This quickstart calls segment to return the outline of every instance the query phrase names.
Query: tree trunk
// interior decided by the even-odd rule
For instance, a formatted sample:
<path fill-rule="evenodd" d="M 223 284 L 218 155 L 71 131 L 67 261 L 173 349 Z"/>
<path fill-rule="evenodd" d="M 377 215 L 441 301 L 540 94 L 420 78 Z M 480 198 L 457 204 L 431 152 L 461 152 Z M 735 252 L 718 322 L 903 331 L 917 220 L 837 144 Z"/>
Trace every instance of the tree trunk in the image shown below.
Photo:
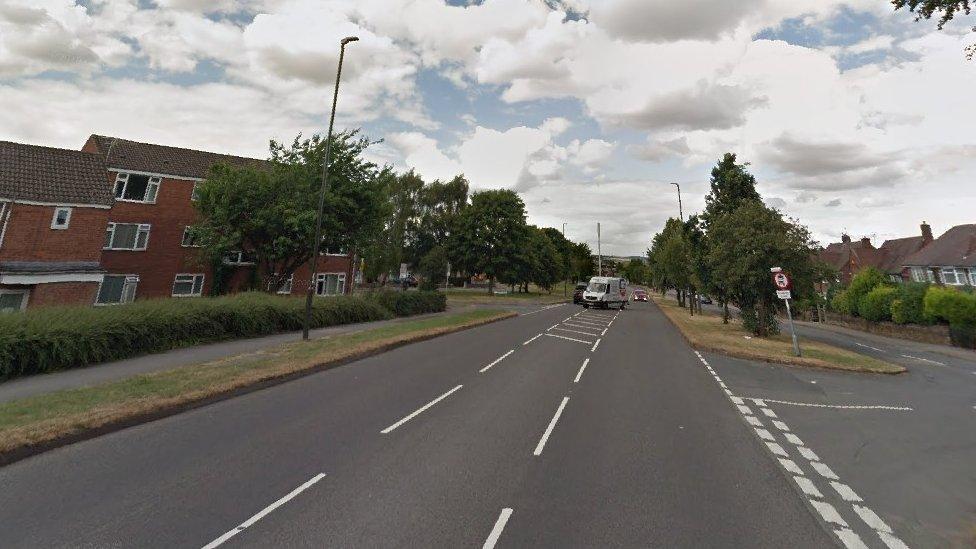
<path fill-rule="evenodd" d="M 494 293 L 494 277 L 489 275 L 488 280 L 489 282 L 488 287 L 488 291 L 489 295 L 493 295 Z"/>
<path fill-rule="evenodd" d="M 350 291 L 349 292 L 350 295 L 354 295 L 356 286 L 356 279 L 358 260 L 358 254 L 355 248 L 352 249 L 351 260 L 352 261 L 351 268 L 351 279 L 349 287 Z"/>
<path fill-rule="evenodd" d="M 760 301 L 757 305 L 756 310 L 756 322 L 755 336 L 764 337 L 768 336 L 768 332 L 765 320 L 765 311 L 766 305 Z"/>
<path fill-rule="evenodd" d="M 728 302 L 723 300 L 722 302 L 723 314 L 723 324 L 728 324 L 729 322 L 730 316 L 730 312 L 728 306 Z"/>

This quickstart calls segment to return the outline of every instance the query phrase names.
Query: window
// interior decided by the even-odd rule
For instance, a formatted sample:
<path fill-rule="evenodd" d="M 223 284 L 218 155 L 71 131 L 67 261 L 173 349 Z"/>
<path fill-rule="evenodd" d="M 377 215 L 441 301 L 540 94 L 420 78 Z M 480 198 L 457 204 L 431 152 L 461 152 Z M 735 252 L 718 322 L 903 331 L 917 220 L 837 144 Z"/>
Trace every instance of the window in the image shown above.
<path fill-rule="evenodd" d="M 931 270 L 925 267 L 912 266 L 911 269 L 911 277 L 913 281 L 918 282 L 935 282 L 935 277 Z"/>
<path fill-rule="evenodd" d="M 63 230 L 69 227 L 72 210 L 70 207 L 55 207 L 53 218 L 52 217 L 51 229 L 58 230 Z"/>
<path fill-rule="evenodd" d="M 147 247 L 150 228 L 150 224 L 109 223 L 106 232 L 104 245 L 104 249 L 117 250 L 145 250 Z"/>
<path fill-rule="evenodd" d="M 115 196 L 117 200 L 148 203 L 155 203 L 161 181 L 160 177 L 152 177 L 147 175 L 143 175 L 124 173 L 118 173 L 115 185 Z"/>
<path fill-rule="evenodd" d="M 255 262 L 254 256 L 249 252 L 235 251 L 226 252 L 223 259 L 224 263 L 230 265 L 253 265 Z"/>
<path fill-rule="evenodd" d="M 184 231 L 181 243 L 181 246 L 186 247 L 201 247 L 197 240 L 197 236 L 194 232 L 194 228 L 190 226 L 186 226 Z"/>
<path fill-rule="evenodd" d="M 962 285 L 966 284 L 966 275 L 964 269 L 957 269 L 953 267 L 942 267 L 941 270 L 942 280 L 945 285 Z"/>
<path fill-rule="evenodd" d="M 196 297 L 202 295 L 204 280 L 204 274 L 177 274 L 174 281 L 172 293 L 173 297 Z"/>
<path fill-rule="evenodd" d="M 289 278 L 283 281 L 280 285 L 277 291 L 278 294 L 287 295 L 292 293 L 294 274 L 292 274 Z"/>
<path fill-rule="evenodd" d="M 322 250 L 321 254 L 325 255 L 334 256 L 344 256 L 348 254 L 345 249 L 340 247 L 332 248 L 327 247 Z"/>
<path fill-rule="evenodd" d="M 100 285 L 96 301 L 96 305 L 113 305 L 129 303 L 134 300 L 137 287 L 139 281 L 139 277 L 135 275 L 105 275 Z"/>
<path fill-rule="evenodd" d="M 346 273 L 321 273 L 317 275 L 316 294 L 320 296 L 333 295 L 343 295 L 346 278 Z"/>
<path fill-rule="evenodd" d="M 12 290 L 0 289 L 0 314 L 4 313 L 17 312 L 25 309 L 29 292 L 28 290 Z"/>
<path fill-rule="evenodd" d="M 191 201 L 198 201 L 200 197 L 199 190 L 199 184 L 202 182 L 196 181 L 195 180 L 191 193 Z"/>
<path fill-rule="evenodd" d="M 969 269 L 969 274 L 970 278 L 969 283 L 971 285 L 976 286 L 976 268 L 973 268 Z"/>

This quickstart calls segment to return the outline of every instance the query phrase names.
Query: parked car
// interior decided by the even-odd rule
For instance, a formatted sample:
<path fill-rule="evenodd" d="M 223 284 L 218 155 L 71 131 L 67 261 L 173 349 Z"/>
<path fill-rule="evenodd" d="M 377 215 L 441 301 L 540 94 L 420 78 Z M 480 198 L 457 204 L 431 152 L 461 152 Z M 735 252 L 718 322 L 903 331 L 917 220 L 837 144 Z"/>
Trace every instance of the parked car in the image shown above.
<path fill-rule="evenodd" d="M 645 302 L 649 301 L 648 295 L 646 291 L 639 289 L 633 291 L 632 297 L 634 301 L 641 301 Z"/>
<path fill-rule="evenodd" d="M 573 304 L 579 304 L 584 303 L 583 294 L 586 289 L 587 285 L 586 283 L 578 283 L 575 287 L 573 295 Z"/>
<path fill-rule="evenodd" d="M 703 304 L 712 304 L 713 302 L 712 300 L 709 296 L 705 295 L 700 295 L 700 302 Z"/>

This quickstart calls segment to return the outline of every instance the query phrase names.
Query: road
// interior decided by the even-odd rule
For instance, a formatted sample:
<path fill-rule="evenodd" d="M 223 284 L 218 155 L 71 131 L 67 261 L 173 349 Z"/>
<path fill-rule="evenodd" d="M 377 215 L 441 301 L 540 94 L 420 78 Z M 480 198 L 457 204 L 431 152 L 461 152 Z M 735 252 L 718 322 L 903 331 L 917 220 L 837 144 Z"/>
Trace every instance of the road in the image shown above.
<path fill-rule="evenodd" d="M 634 304 L 626 311 L 585 311 L 565 305 L 416 344 L 250 394 L 42 454 L 0 469 L 0 546 L 171 547 L 763 547 L 900 547 L 902 534 L 850 471 L 804 439 L 809 418 L 776 416 L 776 404 L 749 398 L 769 395 L 745 392 L 764 385 L 720 359 L 696 354 L 652 304 Z"/>

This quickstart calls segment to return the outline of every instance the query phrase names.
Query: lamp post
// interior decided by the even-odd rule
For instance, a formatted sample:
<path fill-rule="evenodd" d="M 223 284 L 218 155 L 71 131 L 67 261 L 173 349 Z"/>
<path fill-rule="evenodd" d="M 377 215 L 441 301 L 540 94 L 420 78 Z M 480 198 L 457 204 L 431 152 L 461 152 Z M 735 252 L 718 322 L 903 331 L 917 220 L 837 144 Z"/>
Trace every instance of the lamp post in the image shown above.
<path fill-rule="evenodd" d="M 678 195 L 679 211 L 679 216 L 682 222 L 683 222 L 683 216 L 680 185 L 681 184 L 673 182 L 669 184 L 676 186 Z"/>
<path fill-rule="evenodd" d="M 564 297 L 568 296 L 567 295 L 567 291 L 568 279 L 569 273 L 567 272 L 565 273 L 564 274 Z M 566 222 L 562 223 L 562 235 L 565 240 L 565 234 L 566 226 Z"/>
<path fill-rule="evenodd" d="M 683 223 L 684 222 L 681 195 L 680 183 L 673 182 L 669 184 L 676 186 L 677 190 L 679 207 L 679 217 Z M 688 295 L 689 303 L 689 310 L 692 316 L 694 315 L 695 306 L 696 306 L 695 302 L 693 301 L 694 297 L 690 287 L 686 291 Z"/>
<path fill-rule="evenodd" d="M 348 43 L 358 41 L 359 37 L 351 36 L 340 40 L 340 53 L 335 84 L 334 93 L 323 165 L 323 172 L 318 205 L 315 236 L 314 236 L 310 279 L 307 291 L 303 329 L 303 340 L 308 340 L 314 294 L 317 287 L 317 269 L 322 237 L 322 222 L 325 197 L 328 187 L 329 165 L 333 136 L 333 129 L 340 81 L 345 48 Z"/>

